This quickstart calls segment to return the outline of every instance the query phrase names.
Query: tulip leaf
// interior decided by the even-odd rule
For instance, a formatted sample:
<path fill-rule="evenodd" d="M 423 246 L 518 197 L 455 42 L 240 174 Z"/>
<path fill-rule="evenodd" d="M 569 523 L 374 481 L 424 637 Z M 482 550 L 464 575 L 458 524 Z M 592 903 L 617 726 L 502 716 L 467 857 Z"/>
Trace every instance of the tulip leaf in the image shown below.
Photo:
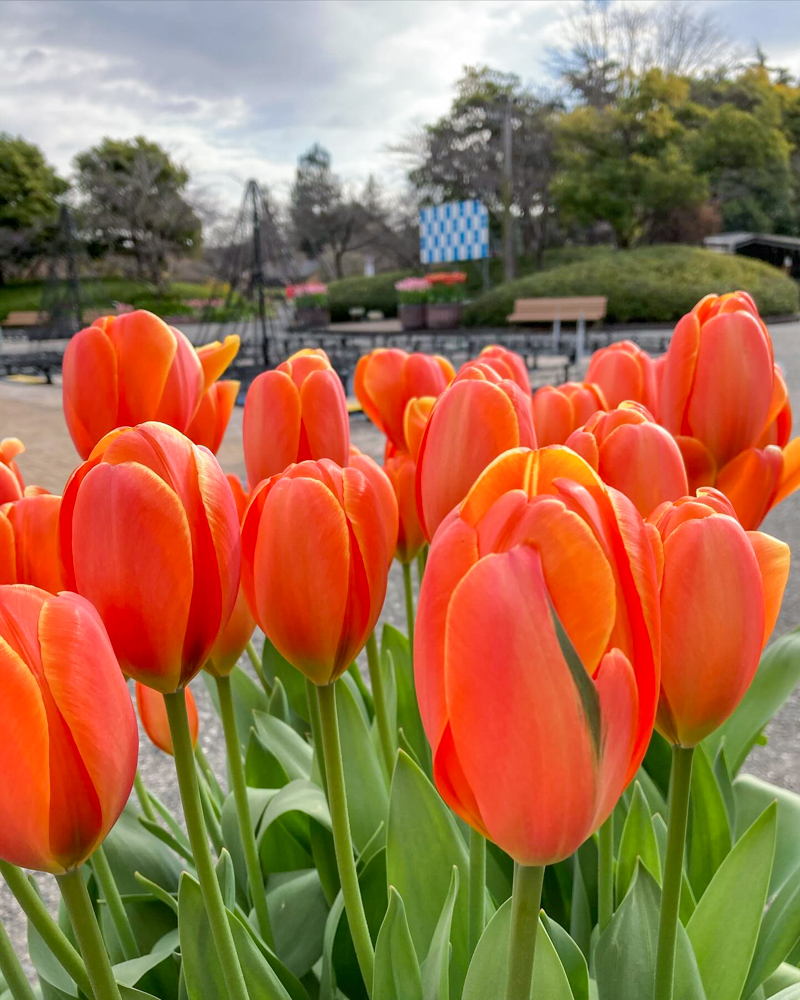
<path fill-rule="evenodd" d="M 374 715 L 374 700 L 370 691 L 366 685 L 358 663 L 355 659 L 342 677 L 343 682 L 350 686 L 356 700 L 363 712 L 367 724 L 371 725 Z"/>
<path fill-rule="evenodd" d="M 250 737 L 245 756 L 245 777 L 247 786 L 254 788 L 267 788 L 278 789 L 286 785 L 291 779 L 278 758 L 268 747 L 260 735 L 255 729 L 251 729 Z"/>
<path fill-rule="evenodd" d="M 412 758 L 416 759 L 430 778 L 432 771 L 430 750 L 420 716 L 416 695 L 411 648 L 407 637 L 391 625 L 384 624 L 381 641 L 381 658 L 384 670 L 394 672 L 396 696 L 396 724 L 398 729 L 402 729 L 406 740 L 413 751 Z"/>
<path fill-rule="evenodd" d="M 771 1000 L 800 1000 L 800 985 L 792 985 L 776 994 L 773 994 Z"/>
<path fill-rule="evenodd" d="M 342 896 L 340 892 L 331 908 L 325 930 L 323 957 L 323 996 L 341 996 L 333 990 L 337 987 L 348 1000 L 368 1000 L 368 995 L 362 978 L 343 905 Z M 359 875 L 359 884 L 368 925 L 372 939 L 376 940 L 387 910 L 388 898 L 386 867 L 386 849 L 382 848 L 370 860 Z M 326 993 L 326 981 L 331 985 Z"/>
<path fill-rule="evenodd" d="M 764 983 L 760 988 L 766 998 L 770 998 L 780 995 L 782 991 L 793 989 L 797 990 L 796 997 L 800 999 L 800 969 L 784 962 Z M 758 990 L 753 996 L 757 996 Z"/>
<path fill-rule="evenodd" d="M 653 996 L 660 910 L 660 889 L 657 882 L 642 863 L 638 861 L 630 889 L 616 911 L 609 925 L 597 941 L 594 958 L 599 1000 L 641 1000 Z M 683 926 L 679 922 L 676 950 L 674 998 L 682 1000 L 706 1000 L 698 968 Z"/>
<path fill-rule="evenodd" d="M 325 926 L 328 914 L 328 907 L 318 873 L 313 870 L 273 875 L 270 880 L 270 887 L 267 898 L 275 942 L 275 950 L 287 968 L 299 979 L 309 971 L 321 956 Z"/>
<path fill-rule="evenodd" d="M 793 873 L 797 865 L 797 850 L 800 843 L 800 795 L 774 785 L 748 774 L 743 774 L 735 780 L 733 788 L 736 801 L 736 838 L 740 837 L 772 802 L 777 802 L 777 828 L 776 849 L 770 886 L 770 895 L 776 893 Z"/>
<path fill-rule="evenodd" d="M 452 868 L 457 866 L 462 880 L 454 908 L 452 930 L 452 957 L 450 971 L 450 993 L 454 1000 L 460 996 L 469 960 L 467 940 L 468 908 L 467 888 L 469 864 L 466 846 L 453 816 L 422 771 L 404 752 L 399 751 L 392 784 L 387 835 L 387 882 L 395 887 L 406 902 L 408 924 L 417 954 L 426 955 L 430 948 L 444 903 L 450 889 Z"/>
<path fill-rule="evenodd" d="M 29 956 L 34 969 L 42 983 L 53 987 L 61 996 L 78 997 L 78 987 L 41 937 L 32 923 L 27 921 L 27 939 Z"/>
<path fill-rule="evenodd" d="M 422 967 L 422 993 L 424 1000 L 448 1000 L 449 994 L 450 939 L 453 913 L 459 886 L 459 869 L 453 866 L 450 887 L 432 940 L 430 949 Z"/>
<path fill-rule="evenodd" d="M 623 900 L 633 879 L 638 859 L 641 861 L 655 879 L 660 883 L 661 877 L 658 847 L 648 804 L 640 783 L 636 780 L 630 809 L 624 825 L 617 863 L 616 893 L 617 905 Z"/>
<path fill-rule="evenodd" d="M 588 966 L 583 953 L 577 944 L 560 924 L 543 913 L 542 920 L 566 973 L 574 1000 L 590 1000 L 590 988 Z"/>
<path fill-rule="evenodd" d="M 583 706 L 584 712 L 595 750 L 599 756 L 602 726 L 599 696 L 595 684 L 589 675 L 559 617 L 548 593 L 547 598 L 552 622 L 557 640 Z"/>
<path fill-rule="evenodd" d="M 182 866 L 177 857 L 168 848 L 141 825 L 138 819 L 136 806 L 130 801 L 104 842 L 104 850 L 118 888 L 122 894 L 139 892 L 141 887 L 134 877 L 135 870 L 173 893 L 177 891 L 178 881 Z"/>
<path fill-rule="evenodd" d="M 309 716 L 306 681 L 305 676 L 283 657 L 265 635 L 262 656 L 262 668 L 267 679 L 271 682 L 279 681 L 284 691 L 288 703 L 294 715 L 308 724 Z"/>
<path fill-rule="evenodd" d="M 423 996 L 419 964 L 409 930 L 402 898 L 394 887 L 389 886 L 389 905 L 377 939 L 375 951 L 375 968 L 371 1000 L 422 1000 Z"/>
<path fill-rule="evenodd" d="M 777 816 L 776 806 L 771 804 L 737 843 L 720 866 L 697 906 L 686 929 L 695 953 L 708 1000 L 739 1000 L 744 986 L 755 950 L 768 891 L 775 847 Z"/>
<path fill-rule="evenodd" d="M 728 819 L 729 828 L 732 832 L 735 828 L 736 816 L 736 806 L 730 771 L 724 746 L 721 746 L 717 754 L 713 766 L 714 772 L 725 807 Z"/>
<path fill-rule="evenodd" d="M 235 907 L 236 891 L 236 883 L 232 859 L 230 854 L 227 849 L 223 848 L 218 859 L 215 870 L 225 904 L 227 908 L 233 911 Z"/>
<path fill-rule="evenodd" d="M 388 819 L 389 801 L 385 777 L 369 733 L 368 723 L 351 689 L 347 684 L 339 683 L 336 688 L 336 705 L 338 717 L 352 836 L 355 848 L 360 853 L 372 838 L 377 828 Z"/>
<path fill-rule="evenodd" d="M 288 725 L 291 723 L 292 716 L 288 699 L 285 689 L 280 678 L 276 677 L 273 683 L 273 688 L 268 703 L 268 714 L 282 721 Z"/>
<path fill-rule="evenodd" d="M 172 973 L 171 979 L 174 984 L 172 992 L 177 987 L 178 977 L 178 965 L 172 957 L 179 946 L 179 930 L 175 928 L 161 939 L 150 953 L 127 961 L 118 963 L 113 967 L 114 977 L 120 985 L 135 987 L 144 980 L 146 976 L 167 960 L 169 960 L 168 970 Z M 151 988 L 155 988 L 155 984 L 149 984 Z"/>
<path fill-rule="evenodd" d="M 324 793 L 319 786 L 307 780 L 295 780 L 276 792 L 267 802 L 256 837 L 264 872 L 291 871 L 313 867 L 313 860 L 309 824 L 315 822 L 329 831 L 331 827 L 330 815 Z"/>
<path fill-rule="evenodd" d="M 582 952 L 587 958 L 590 954 L 590 941 L 593 924 L 588 893 L 585 885 L 579 853 L 577 851 L 573 856 L 573 881 L 571 903 L 570 926 L 570 935 L 579 946 Z"/>
<path fill-rule="evenodd" d="M 691 778 L 691 793 L 687 840 L 687 859 L 688 875 L 696 899 L 700 899 L 721 864 L 731 850 L 732 840 L 727 811 L 722 793 L 705 747 L 701 744 L 695 752 Z"/>
<path fill-rule="evenodd" d="M 461 1000 L 505 1000 L 506 992 L 507 969 L 512 900 L 507 900 L 493 915 L 477 945 L 467 975 Z M 540 919 L 536 941 L 531 997 L 553 1000 L 574 1000 L 567 975 L 545 925 Z"/>
<path fill-rule="evenodd" d="M 148 879 L 137 871 L 134 874 L 137 881 L 153 895 L 157 899 L 164 903 L 172 909 L 176 915 L 178 911 L 177 906 L 177 899 L 156 883 Z"/>
<path fill-rule="evenodd" d="M 800 938 L 800 866 L 787 881 L 772 902 L 763 918 L 755 951 L 743 995 L 746 997 L 770 976 L 790 954 Z"/>
<path fill-rule="evenodd" d="M 756 675 L 746 693 L 731 717 L 704 741 L 712 760 L 724 741 L 728 763 L 733 776 L 737 774 L 750 750 L 767 724 L 790 695 L 800 679 L 800 626 L 772 643 L 763 654 Z"/>
<path fill-rule="evenodd" d="M 220 823 L 224 843 L 231 856 L 233 862 L 237 885 L 243 888 L 247 883 L 247 873 L 239 830 L 238 815 L 235 804 L 234 797 L 231 793 L 224 802 L 220 819 Z M 258 829 L 263 814 L 269 801 L 277 794 L 277 790 L 269 789 L 255 789 L 247 788 L 249 812 L 254 831 Z"/>
<path fill-rule="evenodd" d="M 274 754 L 291 780 L 300 778 L 309 779 L 311 775 L 313 756 L 313 749 L 297 732 L 284 722 L 272 715 L 257 711 L 254 714 L 255 729 L 268 750 Z"/>
<path fill-rule="evenodd" d="M 230 675 L 233 702 L 236 719 L 238 736 L 244 750 L 249 739 L 253 713 L 256 709 L 266 713 L 268 709 L 268 700 L 264 690 L 241 666 L 236 666 Z M 201 675 L 217 714 L 220 714 L 216 680 L 204 670 Z"/>
<path fill-rule="evenodd" d="M 685 927 L 696 908 L 696 901 L 684 867 L 682 871 L 682 880 L 679 907 L 679 917 Z M 667 826 L 661 815 L 657 814 L 653 818 L 653 826 L 659 848 L 660 867 L 662 872 L 662 879 L 665 865 L 668 834 Z"/>

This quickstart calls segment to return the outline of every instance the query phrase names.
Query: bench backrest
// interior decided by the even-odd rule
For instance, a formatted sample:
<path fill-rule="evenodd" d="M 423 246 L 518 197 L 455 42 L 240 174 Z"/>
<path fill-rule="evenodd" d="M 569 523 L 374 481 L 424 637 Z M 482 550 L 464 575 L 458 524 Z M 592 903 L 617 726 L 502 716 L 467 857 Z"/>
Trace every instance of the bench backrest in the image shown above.
<path fill-rule="evenodd" d="M 10 311 L 2 324 L 9 327 L 17 326 L 22 327 L 38 325 L 41 322 L 40 315 L 37 311 Z"/>
<path fill-rule="evenodd" d="M 607 298 L 603 296 L 578 296 L 566 298 L 536 298 L 515 300 L 514 311 L 508 318 L 508 322 L 549 322 L 554 320 L 575 321 L 579 319 L 590 320 L 601 320 L 606 314 Z"/>

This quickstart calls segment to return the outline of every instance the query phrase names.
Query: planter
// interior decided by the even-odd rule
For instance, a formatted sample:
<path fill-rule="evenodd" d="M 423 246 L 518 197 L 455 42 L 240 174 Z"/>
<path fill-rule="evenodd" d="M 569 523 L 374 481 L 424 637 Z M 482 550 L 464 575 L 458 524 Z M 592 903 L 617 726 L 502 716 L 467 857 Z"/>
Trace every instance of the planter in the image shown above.
<path fill-rule="evenodd" d="M 398 315 L 404 330 L 412 330 L 425 328 L 425 314 L 426 306 L 422 303 L 408 304 L 410 303 L 401 303 L 398 307 Z"/>
<path fill-rule="evenodd" d="M 431 303 L 426 306 L 426 320 L 428 329 L 455 329 L 460 327 L 462 322 L 463 304 L 459 303 Z"/>
<path fill-rule="evenodd" d="M 321 307 L 302 307 L 295 310 L 295 325 L 305 328 L 316 327 L 327 327 L 330 323 L 330 312 L 327 308 Z"/>

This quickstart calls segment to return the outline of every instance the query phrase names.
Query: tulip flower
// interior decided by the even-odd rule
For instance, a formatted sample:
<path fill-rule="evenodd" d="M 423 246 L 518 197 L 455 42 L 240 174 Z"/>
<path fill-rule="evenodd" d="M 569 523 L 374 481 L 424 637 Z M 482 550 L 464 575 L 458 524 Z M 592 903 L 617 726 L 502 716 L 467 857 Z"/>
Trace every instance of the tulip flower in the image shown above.
<path fill-rule="evenodd" d="M 378 348 L 359 359 L 354 376 L 354 391 L 367 416 L 387 437 L 392 446 L 402 450 L 405 446 L 404 414 L 408 401 L 415 397 L 439 396 L 454 378 L 455 372 L 449 361 L 442 357 L 416 353 L 410 354 L 398 349 Z"/>
<path fill-rule="evenodd" d="M 652 412 L 656 412 L 658 400 L 654 362 L 649 354 L 630 341 L 620 341 L 599 349 L 593 354 L 586 375 L 586 382 L 599 386 L 609 408 L 617 408 L 623 401 L 630 400 L 640 403 Z"/>
<path fill-rule="evenodd" d="M 417 463 L 417 502 L 422 528 L 429 541 L 445 517 L 465 496 L 481 472 L 504 451 L 521 446 L 534 448 L 537 440 L 531 417 L 530 401 L 515 382 L 501 378 L 490 364 L 476 363 L 462 370 L 452 384 L 439 398 L 433 408 L 421 442 Z"/>
<path fill-rule="evenodd" d="M 628 499 L 605 485 L 586 462 L 567 448 L 553 447 L 536 451 L 520 448 L 504 453 L 482 473 L 459 508 L 451 513 L 432 542 L 420 594 L 414 653 L 416 685 L 422 721 L 433 751 L 434 777 L 440 793 L 457 814 L 525 866 L 539 866 L 565 859 L 603 823 L 640 765 L 649 742 L 658 699 L 660 630 L 656 560 L 643 522 Z"/>
<path fill-rule="evenodd" d="M 344 672 L 363 646 L 374 627 L 383 604 L 391 555 L 387 550 L 382 501 L 369 479 L 356 467 L 341 468 L 328 459 L 291 465 L 284 473 L 261 483 L 254 492 L 242 526 L 243 584 L 254 618 L 281 654 L 315 684 L 327 685 Z"/>
<path fill-rule="evenodd" d="M 135 687 L 137 707 L 142 725 L 152 743 L 165 754 L 173 755 L 173 746 L 168 719 L 163 697 L 160 693 L 149 687 L 136 682 Z M 196 702 L 188 685 L 184 690 L 192 744 L 193 748 L 197 746 L 199 723 Z"/>
<path fill-rule="evenodd" d="M 421 526 L 417 509 L 415 484 L 416 480 L 416 465 L 412 457 L 406 453 L 399 452 L 384 463 L 384 470 L 391 483 L 396 498 L 399 515 L 399 529 L 397 534 L 396 557 L 402 564 L 408 564 L 413 561 L 426 542 L 426 538 Z"/>
<path fill-rule="evenodd" d="M 47 493 L 40 493 L 21 498 L 0 508 L 0 583 L 8 584 L 15 583 L 31 585 L 54 594 L 64 589 L 64 585 L 58 548 L 58 523 L 61 498 Z"/>
<path fill-rule="evenodd" d="M 213 383 L 202 396 L 196 412 L 186 432 L 187 437 L 196 444 L 206 446 L 214 455 L 219 450 L 239 392 L 240 382 L 236 380 L 222 380 Z"/>
<path fill-rule="evenodd" d="M 243 419 L 243 444 L 248 478 L 251 486 L 282 472 L 290 465 L 301 461 L 328 458 L 341 465 L 347 464 L 349 445 L 349 420 L 344 388 L 324 351 L 307 349 L 299 351 L 272 371 L 263 373 L 254 380 L 247 393 Z"/>
<path fill-rule="evenodd" d="M 389 563 L 391 564 L 398 543 L 399 523 L 398 502 L 393 484 L 384 469 L 369 456 L 360 451 L 356 446 L 351 444 L 349 466 L 360 470 L 372 484 L 378 495 L 382 510 L 382 525 L 384 532 Z"/>
<path fill-rule="evenodd" d="M 664 503 L 650 514 L 647 521 L 658 529 L 664 546 L 660 596 L 662 624 L 662 691 L 656 726 L 669 743 L 683 747 L 694 747 L 730 717 L 752 681 L 763 648 L 775 624 L 788 577 L 790 556 L 788 545 L 760 532 L 744 532 L 728 499 L 715 489 L 705 489 L 672 503 Z"/>
<path fill-rule="evenodd" d="M 523 358 L 517 353 L 499 345 L 490 345 L 485 347 L 474 361 L 468 361 L 461 369 L 476 362 L 490 365 L 502 379 L 507 379 L 515 382 L 524 393 L 531 394 L 531 387 L 527 367 Z"/>
<path fill-rule="evenodd" d="M 94 608 L 84 598 L 68 593 L 55 596 L 30 586 L 1 586 L 0 591 L 0 648 L 4 730 L 0 745 L 3 779 L 0 790 L 0 858 L 16 865 L 61 875 L 80 866 L 99 846 L 118 819 L 130 794 L 137 765 L 138 735 L 131 699 L 104 627 Z"/>
<path fill-rule="evenodd" d="M 580 383 L 568 382 L 555 387 L 545 386 L 537 390 L 533 397 L 533 420 L 538 443 L 540 447 L 552 444 L 564 444 L 571 433 L 584 424 L 598 411 L 607 411 L 608 404 L 600 387 L 588 382 Z"/>
<path fill-rule="evenodd" d="M 640 514 L 645 517 L 662 502 L 684 496 L 688 489 L 686 472 L 680 449 L 671 434 L 658 425 L 643 405 L 627 401 L 608 413 L 598 412 L 581 428 L 573 432 L 565 444 L 582 456 L 609 486 L 619 490 L 632 500 Z"/>
<path fill-rule="evenodd" d="M 7 438 L 0 440 L 0 504 L 22 498 L 25 487 L 23 479 L 16 462 L 14 458 L 25 450 L 23 443 L 18 438 Z"/>
<path fill-rule="evenodd" d="M 215 457 L 169 426 L 151 421 L 134 428 L 123 428 L 105 437 L 69 480 L 63 498 L 59 522 L 60 550 L 67 585 L 91 601 L 102 617 L 123 670 L 133 678 L 166 694 L 185 686 L 201 668 L 234 607 L 240 580 L 240 534 L 234 498 Z"/>
<path fill-rule="evenodd" d="M 405 449 L 415 462 L 417 461 L 425 429 L 436 398 L 431 396 L 415 397 L 408 401 L 404 414 L 404 433 Z"/>

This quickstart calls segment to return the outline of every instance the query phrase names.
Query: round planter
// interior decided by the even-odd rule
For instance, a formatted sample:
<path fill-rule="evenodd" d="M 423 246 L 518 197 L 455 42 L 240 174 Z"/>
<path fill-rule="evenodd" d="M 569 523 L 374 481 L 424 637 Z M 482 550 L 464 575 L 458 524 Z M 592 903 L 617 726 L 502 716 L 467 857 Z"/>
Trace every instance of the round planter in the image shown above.
<path fill-rule="evenodd" d="M 426 306 L 426 320 L 428 329 L 455 329 L 461 326 L 463 307 L 462 303 L 431 303 Z"/>
<path fill-rule="evenodd" d="M 402 303 L 398 307 L 398 314 L 403 330 L 410 330 L 421 329 L 425 327 L 425 304 L 421 303 L 414 304 Z"/>
<path fill-rule="evenodd" d="M 295 321 L 296 325 L 305 328 L 322 326 L 327 327 L 330 323 L 330 314 L 329 310 L 323 307 L 305 307 L 301 308 L 297 308 L 295 314 Z"/>

